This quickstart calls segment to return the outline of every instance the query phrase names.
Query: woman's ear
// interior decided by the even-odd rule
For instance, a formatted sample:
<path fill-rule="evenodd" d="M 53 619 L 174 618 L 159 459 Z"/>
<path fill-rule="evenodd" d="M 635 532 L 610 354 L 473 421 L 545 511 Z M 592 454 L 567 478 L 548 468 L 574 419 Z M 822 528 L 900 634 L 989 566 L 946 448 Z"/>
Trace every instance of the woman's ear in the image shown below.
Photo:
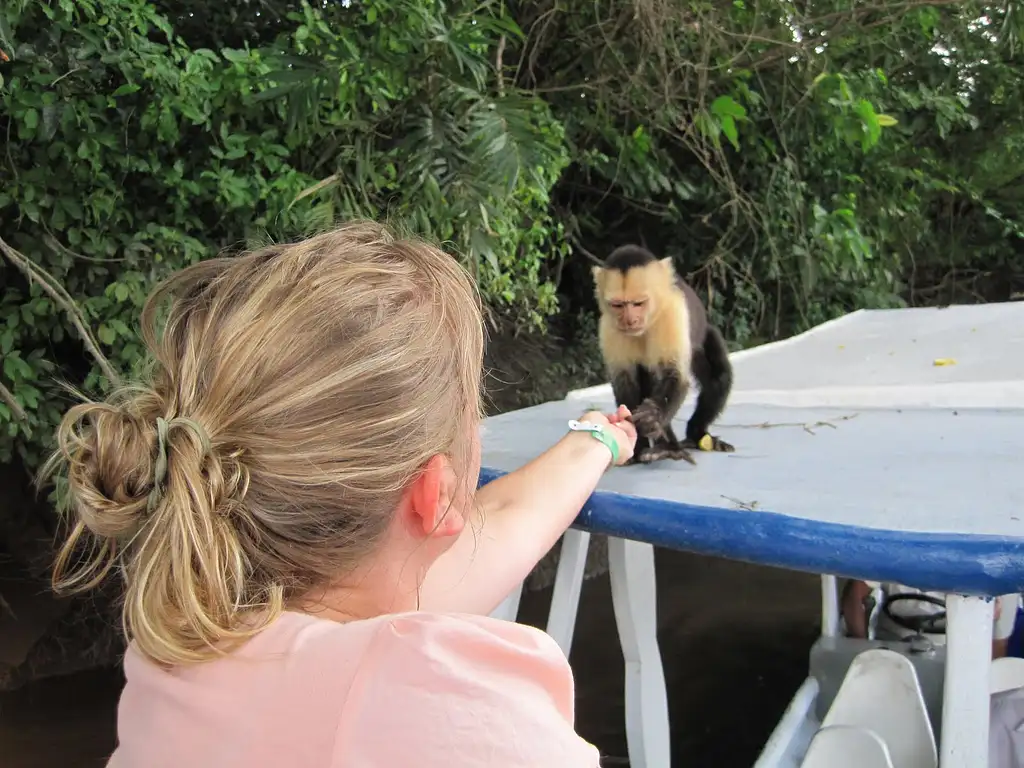
<path fill-rule="evenodd" d="M 457 496 L 457 478 L 447 458 L 441 455 L 434 455 L 424 466 L 409 488 L 407 494 L 407 507 L 411 523 L 417 535 L 426 537 L 459 535 L 464 527 L 465 519 L 463 512 L 455 503 Z"/>

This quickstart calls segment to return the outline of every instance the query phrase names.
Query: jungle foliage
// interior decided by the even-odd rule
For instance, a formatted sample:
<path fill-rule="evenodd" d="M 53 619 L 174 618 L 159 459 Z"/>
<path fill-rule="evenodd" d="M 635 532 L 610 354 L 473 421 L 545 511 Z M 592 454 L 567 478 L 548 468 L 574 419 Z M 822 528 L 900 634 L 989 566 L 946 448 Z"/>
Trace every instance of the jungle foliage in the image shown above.
<path fill-rule="evenodd" d="M 67 401 L 64 384 L 100 393 L 140 361 L 136 316 L 151 285 L 171 271 L 225 249 L 298 236 L 352 216 L 380 217 L 441 242 L 472 269 L 486 300 L 497 350 L 565 341 L 555 373 L 536 374 L 544 385 L 595 376 L 588 252 L 604 257 L 617 244 L 640 241 L 672 257 L 700 290 L 732 343 L 742 346 L 787 335 L 852 309 L 1013 299 L 1024 285 L 1024 136 L 1021 44 L 1023 7 L 1015 2 L 864 0 L 448 0 L 3 0 L 0 31 L 0 462 L 29 471 L 36 467 Z M 0 508 L 0 539 L 14 514 Z M 540 397 L 535 381 L 519 397 Z"/>

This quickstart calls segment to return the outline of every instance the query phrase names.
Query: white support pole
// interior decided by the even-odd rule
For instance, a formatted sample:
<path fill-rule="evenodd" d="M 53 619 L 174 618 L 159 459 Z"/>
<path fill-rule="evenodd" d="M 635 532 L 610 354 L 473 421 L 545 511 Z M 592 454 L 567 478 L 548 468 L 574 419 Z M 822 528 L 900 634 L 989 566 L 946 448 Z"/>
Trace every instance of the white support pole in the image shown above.
<path fill-rule="evenodd" d="M 825 637 L 835 637 L 839 635 L 840 617 L 836 576 L 822 574 L 821 579 L 822 609 L 821 634 Z"/>
<path fill-rule="evenodd" d="M 942 714 L 942 725 L 940 759 L 940 768 L 981 768 L 988 764 L 988 753 L 990 718 L 990 674 L 994 601 L 990 598 L 949 594 L 946 598 L 947 623 L 946 634 L 946 662 Z"/>
<path fill-rule="evenodd" d="M 571 528 L 564 533 L 553 591 L 546 631 L 558 644 L 567 658 L 570 652 L 577 617 L 591 533 Z"/>
<path fill-rule="evenodd" d="M 608 542 L 610 579 L 614 612 L 625 664 L 625 702 L 627 743 L 631 768 L 667 768 L 670 764 L 670 736 L 666 686 L 660 652 L 657 640 L 656 589 L 654 550 L 652 545 L 609 536 Z"/>
<path fill-rule="evenodd" d="M 867 619 L 867 625 L 868 639 L 873 640 L 877 639 L 877 628 L 882 606 L 886 596 L 881 584 L 879 584 L 872 589 L 871 594 L 874 601 L 874 606 Z"/>
<path fill-rule="evenodd" d="M 805 725 L 810 711 L 815 705 L 819 691 L 819 684 L 815 678 L 808 676 L 799 688 L 778 723 L 754 765 L 754 768 L 778 768 L 785 756 L 792 753 L 793 743 L 797 735 Z"/>

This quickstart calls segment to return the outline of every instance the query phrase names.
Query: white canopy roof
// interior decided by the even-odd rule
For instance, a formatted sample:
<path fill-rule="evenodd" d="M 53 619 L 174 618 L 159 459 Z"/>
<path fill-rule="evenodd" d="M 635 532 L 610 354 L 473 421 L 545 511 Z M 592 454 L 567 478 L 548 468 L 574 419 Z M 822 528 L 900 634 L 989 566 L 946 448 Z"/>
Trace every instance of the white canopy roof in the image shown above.
<path fill-rule="evenodd" d="M 676 547 L 803 569 L 896 580 L 926 588 L 988 592 L 1024 588 L 1024 486 L 1019 474 L 1024 454 L 1024 302 L 947 308 L 856 312 L 796 337 L 733 355 L 736 382 L 729 406 L 712 431 L 737 446 L 735 455 L 696 453 L 697 466 L 673 461 L 609 470 L 598 489 L 612 493 L 583 513 L 581 524 Z M 615 408 L 609 385 L 571 392 L 567 399 L 487 419 L 484 432 L 484 468 L 507 472 L 527 462 L 564 433 L 566 421 L 590 407 Z M 677 419 L 680 434 L 692 410 L 693 395 Z"/>
<path fill-rule="evenodd" d="M 797 407 L 876 407 L 1024 408 L 1024 301 L 983 305 L 955 306 L 940 309 L 860 310 L 814 328 L 798 336 L 734 353 L 735 385 L 729 404 L 778 405 Z M 608 385 L 570 393 L 569 399 L 587 398 L 611 392 Z"/>

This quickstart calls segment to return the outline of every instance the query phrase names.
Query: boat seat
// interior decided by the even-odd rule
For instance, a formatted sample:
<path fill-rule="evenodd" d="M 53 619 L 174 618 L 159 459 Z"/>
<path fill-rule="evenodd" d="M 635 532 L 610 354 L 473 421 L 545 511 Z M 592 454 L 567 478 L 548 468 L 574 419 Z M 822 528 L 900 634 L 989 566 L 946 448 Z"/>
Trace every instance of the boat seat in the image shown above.
<path fill-rule="evenodd" d="M 990 693 L 995 694 L 1024 687 L 1024 659 L 1013 657 L 1004 657 L 993 660 L 990 669 Z"/>
<path fill-rule="evenodd" d="M 836 741 L 844 738 L 864 744 L 863 750 L 871 750 L 864 732 L 880 738 L 885 748 L 890 768 L 937 768 L 938 760 L 936 743 L 915 669 L 908 658 L 891 650 L 879 648 L 862 652 L 854 659 L 822 723 L 821 732 L 833 726 L 847 726 L 859 735 L 840 736 L 832 734 L 826 737 L 825 746 L 815 749 L 839 749 Z M 841 754 L 837 752 L 830 757 L 838 767 Z M 805 758 L 802 768 L 809 768 Z M 865 766 L 877 764 L 864 762 Z M 882 761 L 878 766 L 888 766 Z"/>
<path fill-rule="evenodd" d="M 800 768 L 894 768 L 888 749 L 880 736 L 873 731 L 858 726 L 833 725 L 820 728 L 811 740 Z"/>

